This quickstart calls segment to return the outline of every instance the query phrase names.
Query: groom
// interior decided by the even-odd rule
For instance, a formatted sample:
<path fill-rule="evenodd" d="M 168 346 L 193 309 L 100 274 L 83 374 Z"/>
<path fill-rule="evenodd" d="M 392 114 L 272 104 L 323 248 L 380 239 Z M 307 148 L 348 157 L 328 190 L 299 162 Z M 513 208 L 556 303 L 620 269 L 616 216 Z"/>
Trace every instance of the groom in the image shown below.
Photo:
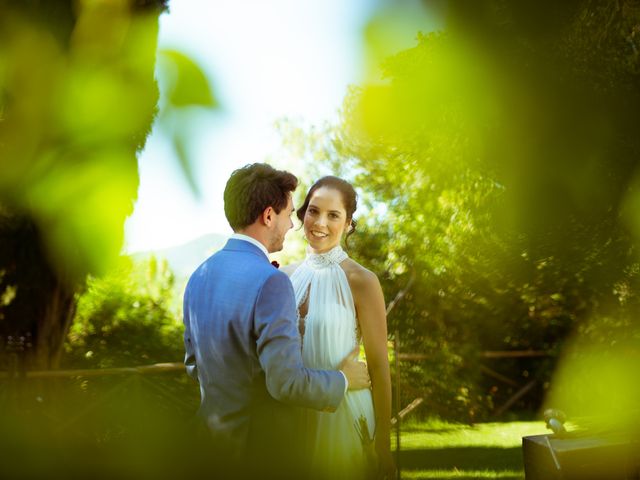
<path fill-rule="evenodd" d="M 282 250 L 285 235 L 292 226 L 291 216 L 294 210 L 291 195 L 297 186 L 297 178 L 288 172 L 276 170 L 266 164 L 252 164 L 233 172 L 224 191 L 225 214 L 234 232 L 223 249 L 206 260 L 191 276 L 184 295 L 185 363 L 188 373 L 199 381 L 201 393 L 200 414 L 211 432 L 216 450 L 225 461 L 237 466 L 260 466 L 273 474 L 292 471 L 303 456 L 294 449 L 301 444 L 294 419 L 297 406 L 334 412 L 348 389 L 366 388 L 370 384 L 365 363 L 355 361 L 355 352 L 345 358 L 335 371 L 312 370 L 303 367 L 293 288 L 288 277 L 269 262 L 267 254 Z"/>

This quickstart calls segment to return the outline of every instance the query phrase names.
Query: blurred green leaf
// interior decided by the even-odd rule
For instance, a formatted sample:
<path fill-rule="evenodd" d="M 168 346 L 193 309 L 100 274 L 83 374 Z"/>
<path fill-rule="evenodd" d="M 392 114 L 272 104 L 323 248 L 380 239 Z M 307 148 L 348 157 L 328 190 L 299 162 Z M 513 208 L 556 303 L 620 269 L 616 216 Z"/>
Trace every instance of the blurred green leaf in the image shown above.
<path fill-rule="evenodd" d="M 176 160 L 191 190 L 196 197 L 201 196 L 189 151 L 189 147 L 195 128 L 193 107 L 200 107 L 209 110 L 217 109 L 219 105 L 212 92 L 206 75 L 197 63 L 186 55 L 175 50 L 165 49 L 159 52 L 158 61 L 158 78 L 162 93 L 160 112 L 157 125 L 171 141 Z"/>
<path fill-rule="evenodd" d="M 186 136 L 187 134 L 183 128 L 177 128 L 173 131 L 172 140 L 175 154 L 184 175 L 193 194 L 198 198 L 201 194 L 195 175 L 195 174 L 188 152 L 188 144 Z"/>
<path fill-rule="evenodd" d="M 214 97 L 206 76 L 198 64 L 186 55 L 178 51 L 169 49 L 163 49 L 158 52 L 158 68 L 162 70 L 161 74 L 166 82 L 166 99 L 174 107 L 198 106 L 214 108 L 219 105 Z"/>

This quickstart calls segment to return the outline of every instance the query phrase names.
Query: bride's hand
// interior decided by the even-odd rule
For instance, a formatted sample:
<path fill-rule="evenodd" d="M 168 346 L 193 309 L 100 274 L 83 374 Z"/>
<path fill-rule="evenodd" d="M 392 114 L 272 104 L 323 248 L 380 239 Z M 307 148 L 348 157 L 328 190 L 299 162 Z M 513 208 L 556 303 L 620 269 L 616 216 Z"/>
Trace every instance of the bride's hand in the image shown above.
<path fill-rule="evenodd" d="M 382 445 L 380 446 L 376 444 L 376 451 L 378 459 L 379 469 L 379 478 L 381 479 L 392 480 L 396 478 L 396 466 L 394 458 L 388 446 L 389 445 Z"/>
<path fill-rule="evenodd" d="M 355 390 L 369 388 L 371 385 L 368 370 L 366 363 L 357 360 L 360 349 L 357 345 L 342 361 L 339 366 L 339 370 L 343 372 L 347 379 L 349 390 Z"/>

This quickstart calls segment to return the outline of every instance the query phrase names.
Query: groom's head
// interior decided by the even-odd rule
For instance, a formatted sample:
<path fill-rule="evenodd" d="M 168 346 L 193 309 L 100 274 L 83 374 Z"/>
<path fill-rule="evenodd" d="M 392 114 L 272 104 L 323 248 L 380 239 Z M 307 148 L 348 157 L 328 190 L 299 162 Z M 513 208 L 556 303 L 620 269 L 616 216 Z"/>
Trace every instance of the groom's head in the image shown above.
<path fill-rule="evenodd" d="M 291 197 L 291 193 L 296 189 L 298 182 L 297 178 L 291 173 L 275 169 L 269 165 L 262 163 L 255 163 L 236 170 L 232 174 L 227 182 L 224 193 L 224 206 L 226 218 L 234 232 L 244 233 L 255 238 L 264 244 L 269 252 L 279 251 L 283 248 L 284 236 L 292 226 L 291 215 L 294 211 Z"/>

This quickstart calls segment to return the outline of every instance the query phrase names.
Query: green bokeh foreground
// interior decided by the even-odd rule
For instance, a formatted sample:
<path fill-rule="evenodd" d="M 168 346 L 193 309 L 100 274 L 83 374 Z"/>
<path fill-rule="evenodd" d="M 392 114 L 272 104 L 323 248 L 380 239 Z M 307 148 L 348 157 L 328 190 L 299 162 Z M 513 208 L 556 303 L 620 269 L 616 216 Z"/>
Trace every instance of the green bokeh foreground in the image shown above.
<path fill-rule="evenodd" d="M 95 378 L 5 380 L 0 395 L 2 429 L 0 448 L 4 453 L 0 468 L 0 478 L 81 478 L 181 478 L 206 474 L 208 478 L 236 478 L 235 472 L 222 472 L 218 466 L 220 462 L 208 448 L 206 438 L 194 422 L 193 414 L 198 404 L 198 387 L 182 372 L 153 375 L 124 375 Z M 472 426 L 436 420 L 420 421 L 411 419 L 402 425 L 400 466 L 403 478 L 478 478 L 523 479 L 521 436 L 545 433 L 544 422 L 479 423 Z"/>

